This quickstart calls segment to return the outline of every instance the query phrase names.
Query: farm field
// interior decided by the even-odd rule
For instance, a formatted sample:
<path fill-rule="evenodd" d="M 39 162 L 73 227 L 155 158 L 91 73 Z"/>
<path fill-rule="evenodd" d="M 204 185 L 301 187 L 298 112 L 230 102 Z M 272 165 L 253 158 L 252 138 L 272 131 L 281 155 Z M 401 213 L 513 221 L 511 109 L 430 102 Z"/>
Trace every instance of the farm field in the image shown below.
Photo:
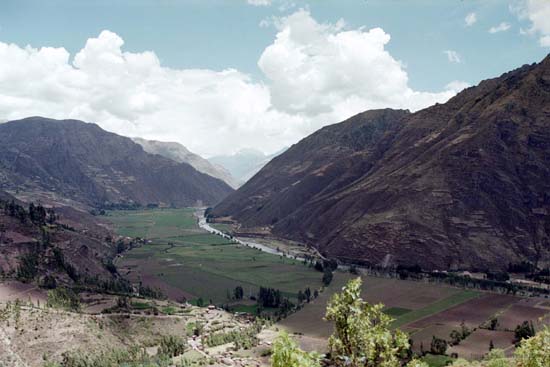
<path fill-rule="evenodd" d="M 172 298 L 194 300 L 198 298 L 218 304 L 229 303 L 235 306 L 235 311 L 254 312 L 255 305 L 247 297 L 256 294 L 260 286 L 277 288 L 290 297 L 296 297 L 297 292 L 306 288 L 317 289 L 321 287 L 321 274 L 297 261 L 269 254 L 233 243 L 229 240 L 207 233 L 198 227 L 192 209 L 166 209 L 141 211 L 111 212 L 106 218 L 114 224 L 119 234 L 126 236 L 147 238 L 151 243 L 133 249 L 117 260 L 117 265 L 122 273 L 131 280 L 160 288 Z M 363 276 L 363 298 L 370 303 L 383 303 L 387 314 L 394 318 L 393 326 L 409 333 L 413 342 L 413 350 L 420 351 L 421 344 L 428 351 L 433 335 L 450 341 L 449 334 L 463 323 L 474 332 L 458 345 L 449 348 L 449 353 L 455 353 L 464 358 L 477 358 L 487 352 L 490 341 L 497 347 L 504 349 L 510 354 L 513 350 L 513 329 L 524 320 L 532 320 L 537 328 L 541 322 L 548 323 L 548 317 L 543 321 L 536 321 L 550 312 L 550 304 L 547 299 L 524 298 L 457 288 L 442 284 Z M 307 350 L 325 350 L 328 336 L 332 333 L 332 325 L 323 321 L 326 305 L 332 294 L 339 291 L 353 275 L 336 271 L 332 283 L 315 299 L 300 311 L 274 325 L 275 329 L 285 329 L 296 335 L 303 348 Z M 244 288 L 245 300 L 230 302 L 227 296 L 237 285 Z M 499 323 L 495 330 L 480 329 L 480 326 L 492 317 L 498 317 Z"/>
<path fill-rule="evenodd" d="M 546 299 L 530 299 L 461 289 L 439 284 L 363 276 L 363 298 L 372 303 L 383 303 L 387 314 L 394 318 L 393 326 L 409 333 L 413 343 L 413 349 L 418 352 L 422 345 L 425 351 L 429 351 L 431 341 L 433 336 L 450 341 L 450 332 L 459 328 L 462 322 L 474 332 L 458 345 L 449 348 L 449 353 L 457 353 L 460 358 L 477 358 L 487 352 L 491 339 L 496 347 L 504 349 L 509 353 L 513 351 L 513 329 L 525 320 L 533 320 L 536 326 L 543 322 L 548 323 L 548 317 L 543 321 L 536 321 L 541 317 L 550 313 Z M 297 334 L 304 348 L 319 349 L 327 344 L 322 341 L 332 333 L 332 326 L 322 320 L 325 312 L 326 304 L 332 294 L 338 291 L 351 278 L 351 274 L 335 273 L 333 283 L 315 300 L 302 309 L 276 325 L 292 333 Z M 494 316 L 498 316 L 499 324 L 495 330 L 485 330 L 478 327 Z M 311 342 L 317 340 L 317 344 Z"/>
<path fill-rule="evenodd" d="M 313 290 L 320 287 L 322 274 L 297 261 L 266 253 L 237 244 L 218 236 L 207 233 L 198 227 L 193 209 L 156 209 L 154 210 L 109 212 L 105 218 L 114 225 L 118 234 L 125 236 L 146 238 L 151 243 L 132 249 L 117 260 L 117 266 L 122 274 L 132 281 L 161 288 L 170 298 L 194 300 L 201 298 L 206 302 L 212 302 L 216 304 L 228 303 L 228 291 L 231 295 L 235 287 L 242 286 L 246 297 L 256 294 L 260 286 L 269 287 L 281 290 L 284 295 L 294 299 L 299 291 L 309 287 Z"/>

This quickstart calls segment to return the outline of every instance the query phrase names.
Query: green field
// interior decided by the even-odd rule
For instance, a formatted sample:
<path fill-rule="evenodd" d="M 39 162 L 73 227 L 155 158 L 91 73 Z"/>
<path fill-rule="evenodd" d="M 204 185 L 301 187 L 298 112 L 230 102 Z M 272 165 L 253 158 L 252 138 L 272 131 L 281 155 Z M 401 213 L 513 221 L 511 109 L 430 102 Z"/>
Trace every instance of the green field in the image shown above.
<path fill-rule="evenodd" d="M 117 261 L 117 266 L 128 273 L 129 278 L 134 281 L 142 280 L 146 283 L 153 277 L 158 287 L 158 280 L 185 293 L 186 297 L 192 300 L 201 297 L 206 302 L 212 301 L 217 304 L 229 302 L 227 295 L 232 293 L 236 286 L 242 286 L 246 297 L 256 294 L 260 286 L 276 288 L 282 291 L 285 296 L 295 297 L 298 291 L 309 287 L 313 290 L 321 287 L 321 274 L 297 261 L 266 253 L 236 244 L 219 236 L 209 234 L 198 227 L 192 209 L 159 209 L 155 210 L 109 212 L 105 218 L 114 224 L 118 234 L 131 237 L 140 237 L 148 239 L 151 243 L 131 250 Z"/>
<path fill-rule="evenodd" d="M 391 315 L 397 318 L 391 325 L 396 328 L 431 315 L 435 314 L 472 299 L 480 296 L 479 292 L 468 290 L 463 290 L 419 309 L 399 315 Z"/>

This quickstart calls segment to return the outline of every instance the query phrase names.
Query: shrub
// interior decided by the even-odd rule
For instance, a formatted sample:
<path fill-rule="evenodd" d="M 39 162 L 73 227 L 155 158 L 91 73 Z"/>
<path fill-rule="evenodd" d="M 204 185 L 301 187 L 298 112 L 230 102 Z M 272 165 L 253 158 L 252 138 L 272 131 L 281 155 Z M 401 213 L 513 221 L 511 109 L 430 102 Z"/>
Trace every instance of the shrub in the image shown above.
<path fill-rule="evenodd" d="M 335 331 L 328 341 L 332 359 L 339 366 L 357 367 L 361 366 L 398 367 L 402 356 L 409 347 L 408 336 L 397 329 L 393 334 L 390 328 L 393 319 L 382 311 L 383 304 L 371 305 L 360 298 L 361 278 L 351 280 L 345 287 L 340 294 L 334 294 L 327 306 L 326 319 L 334 322 Z"/>
<path fill-rule="evenodd" d="M 313 353 L 307 353 L 301 350 L 293 340 L 289 336 L 289 335 L 283 332 L 279 336 L 274 342 L 272 350 L 271 365 L 273 367 L 320 367 L 320 359 L 318 355 Z"/>
<path fill-rule="evenodd" d="M 168 335 L 170 336 L 163 336 L 160 342 L 159 349 L 159 353 L 164 356 L 170 357 L 174 357 L 180 355 L 184 353 L 187 347 L 186 341 L 182 338 L 178 336 Z"/>

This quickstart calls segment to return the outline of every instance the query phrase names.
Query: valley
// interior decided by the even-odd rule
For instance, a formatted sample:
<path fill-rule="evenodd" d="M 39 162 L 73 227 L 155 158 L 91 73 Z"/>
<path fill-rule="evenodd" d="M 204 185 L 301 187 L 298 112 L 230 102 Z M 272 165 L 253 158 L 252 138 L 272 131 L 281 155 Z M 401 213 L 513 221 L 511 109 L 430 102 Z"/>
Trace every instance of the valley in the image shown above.
<path fill-rule="evenodd" d="M 299 303 L 297 293 L 307 287 L 322 290 L 318 297 L 304 303 L 302 308 L 281 319 L 271 329 L 286 330 L 294 336 L 305 350 L 326 351 L 328 338 L 333 332 L 333 325 L 323 320 L 328 300 L 356 275 L 341 270 L 335 271 L 333 280 L 326 288 L 321 285 L 319 272 L 295 259 L 271 253 L 278 250 L 267 247 L 262 251 L 234 242 L 241 240 L 211 234 L 200 228 L 195 208 L 170 210 L 121 211 L 109 212 L 105 218 L 113 224 L 120 235 L 145 237 L 148 243 L 123 254 L 116 262 L 121 272 L 135 283 L 141 281 L 150 286 L 158 286 L 171 297 L 184 297 L 196 305 L 198 299 L 225 307 L 233 312 L 256 312 L 256 302 L 246 298 L 255 297 L 260 286 L 278 288 L 295 303 Z M 394 318 L 392 326 L 410 333 L 414 352 L 429 351 L 433 336 L 449 342 L 448 353 L 469 359 L 480 359 L 487 352 L 491 343 L 511 354 L 514 349 L 514 329 L 524 321 L 533 322 L 538 329 L 548 322 L 550 307 L 546 298 L 538 297 L 529 298 L 446 285 L 425 279 L 421 281 L 402 280 L 382 274 L 378 276 L 363 274 L 362 297 L 371 304 L 383 303 L 385 312 Z M 469 330 L 468 337 L 453 346 L 450 333 L 464 327 Z M 231 290 L 242 285 L 246 294 L 242 301 L 234 301 Z M 499 321 L 492 330 L 488 325 L 493 318 Z M 221 226 L 226 232 L 231 228 Z"/>
<path fill-rule="evenodd" d="M 550 19 L 550 0 L 509 0 L 508 9 L 492 2 L 420 2 L 427 11 L 414 15 L 406 1 L 314 1 L 260 0 L 220 1 L 117 1 L 115 5 L 57 0 L 49 13 L 45 1 L 25 1 L 25 26 L 5 27 L 20 8 L 0 4 L 0 275 L 0 367 L 550 367 L 550 54 L 523 47 L 527 39 L 538 39 L 540 47 L 550 47 L 550 28 L 539 19 Z M 30 14 L 39 2 L 48 18 L 62 13 L 64 22 L 37 22 Z M 102 32 L 75 53 L 76 38 L 88 34 L 87 26 Z M 41 39 L 52 43 L 36 49 L 29 34 L 38 23 Z M 85 9 L 88 16 L 110 14 L 94 22 L 78 17 Z M 128 33 L 128 49 L 123 38 L 107 28 L 113 26 Z M 271 31 L 277 32 L 263 51 L 257 48 Z M 502 47 L 515 37 L 522 48 Z M 477 29 L 480 45 L 467 39 Z M 244 57 L 261 55 L 254 64 Z M 62 34 L 64 46 L 54 44 Z"/>
<path fill-rule="evenodd" d="M 186 299 L 195 303 L 200 298 L 206 303 L 211 302 L 218 305 L 233 303 L 238 309 L 247 304 L 240 305 L 232 301 L 228 294 L 232 295 L 235 288 L 241 286 L 247 296 L 256 295 L 260 287 L 267 287 L 277 289 L 294 301 L 299 291 L 303 291 L 307 288 L 316 289 L 320 288 L 322 274 L 305 265 L 300 261 L 268 253 L 242 245 L 228 239 L 207 232 L 199 227 L 195 215 L 195 209 L 188 209 L 176 209 L 110 212 L 103 218 L 114 224 L 116 232 L 120 235 L 146 238 L 148 242 L 125 253 L 116 260 L 116 264 L 122 274 L 133 282 L 141 281 L 145 284 L 159 287 L 169 295 Z"/>

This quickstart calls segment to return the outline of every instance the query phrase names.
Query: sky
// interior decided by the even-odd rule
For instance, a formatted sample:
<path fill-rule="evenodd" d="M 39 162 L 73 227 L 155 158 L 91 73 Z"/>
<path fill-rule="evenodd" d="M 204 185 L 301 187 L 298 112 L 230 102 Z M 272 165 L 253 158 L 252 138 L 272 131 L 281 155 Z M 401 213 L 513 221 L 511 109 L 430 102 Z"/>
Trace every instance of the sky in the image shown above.
<path fill-rule="evenodd" d="M 401 108 L 416 111 L 438 102 L 443 103 L 464 88 L 528 63 L 539 62 L 550 51 L 550 0 L 127 0 L 1 0 L 0 5 L 0 122 L 36 115 L 54 118 L 73 118 L 96 123 L 105 129 L 122 135 L 177 142 L 206 157 L 253 148 L 268 154 L 290 145 L 323 126 L 341 121 L 357 113 L 374 108 Z"/>

